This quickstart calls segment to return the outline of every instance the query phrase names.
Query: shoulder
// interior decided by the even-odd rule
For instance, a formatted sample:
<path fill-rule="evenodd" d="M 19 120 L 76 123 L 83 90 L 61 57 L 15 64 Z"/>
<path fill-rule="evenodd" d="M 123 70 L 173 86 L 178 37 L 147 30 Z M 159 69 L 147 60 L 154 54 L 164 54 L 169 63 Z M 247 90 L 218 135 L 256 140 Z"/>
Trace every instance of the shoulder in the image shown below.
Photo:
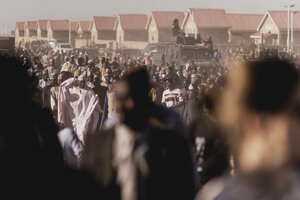
<path fill-rule="evenodd" d="M 225 186 L 226 183 L 225 178 L 217 178 L 219 179 L 214 179 L 209 182 L 205 185 L 204 186 L 201 190 L 197 195 L 195 199 L 196 200 L 213 200 L 217 198 L 222 192 L 224 190 Z"/>
<path fill-rule="evenodd" d="M 177 89 L 174 90 L 174 92 L 178 93 L 182 93 L 182 91 L 181 90 L 177 88 Z"/>
<path fill-rule="evenodd" d="M 166 94 L 164 93 L 169 93 L 170 91 L 168 88 L 166 91 L 165 89 L 163 93 Z"/>

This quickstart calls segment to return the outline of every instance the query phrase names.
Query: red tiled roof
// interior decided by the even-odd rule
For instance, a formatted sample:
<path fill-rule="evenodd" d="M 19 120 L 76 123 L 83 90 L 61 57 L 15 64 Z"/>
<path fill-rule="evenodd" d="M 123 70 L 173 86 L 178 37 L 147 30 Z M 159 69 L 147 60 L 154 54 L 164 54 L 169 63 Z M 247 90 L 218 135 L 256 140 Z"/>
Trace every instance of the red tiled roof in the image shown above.
<path fill-rule="evenodd" d="M 116 22 L 116 17 L 112 17 L 100 16 L 94 16 L 93 19 L 95 23 L 97 31 L 98 30 L 114 30 L 115 20 Z"/>
<path fill-rule="evenodd" d="M 40 28 L 42 31 L 47 31 L 47 26 L 48 20 L 38 20 L 37 24 Z"/>
<path fill-rule="evenodd" d="M 279 29 L 287 29 L 287 11 L 268 11 L 269 14 L 276 25 Z M 294 29 L 300 29 L 300 11 L 293 11 L 295 13 L 294 16 Z M 290 12 L 292 13 L 292 11 Z"/>
<path fill-rule="evenodd" d="M 263 18 L 264 15 L 258 14 L 227 14 L 228 19 L 230 24 L 231 24 L 231 31 L 251 31 L 255 32 L 256 31 L 258 26 Z"/>
<path fill-rule="evenodd" d="M 78 23 L 81 28 L 83 32 L 89 32 L 89 29 L 90 21 L 79 21 L 79 23 Z"/>
<path fill-rule="evenodd" d="M 52 30 L 57 31 L 68 31 L 69 29 L 69 20 L 49 20 L 50 26 Z"/>
<path fill-rule="evenodd" d="M 24 30 L 24 28 L 25 22 L 16 22 L 16 28 L 18 28 L 20 30 Z"/>
<path fill-rule="evenodd" d="M 120 22 L 123 29 L 124 30 L 145 30 L 145 28 L 147 21 L 148 20 L 147 15 L 143 14 L 120 14 Z"/>
<path fill-rule="evenodd" d="M 165 11 L 153 11 L 152 14 L 154 20 L 158 28 L 172 28 L 172 24 L 175 18 L 179 20 L 179 23 L 180 27 L 184 19 L 184 14 L 183 12 Z"/>
<path fill-rule="evenodd" d="M 195 23 L 198 28 L 227 28 L 231 27 L 231 26 L 227 17 L 226 12 L 224 9 L 209 9 L 195 8 L 191 8 L 190 11 L 194 13 L 194 17 Z"/>
<path fill-rule="evenodd" d="M 37 22 L 35 21 L 27 21 L 26 23 L 29 30 L 36 30 L 36 28 Z"/>

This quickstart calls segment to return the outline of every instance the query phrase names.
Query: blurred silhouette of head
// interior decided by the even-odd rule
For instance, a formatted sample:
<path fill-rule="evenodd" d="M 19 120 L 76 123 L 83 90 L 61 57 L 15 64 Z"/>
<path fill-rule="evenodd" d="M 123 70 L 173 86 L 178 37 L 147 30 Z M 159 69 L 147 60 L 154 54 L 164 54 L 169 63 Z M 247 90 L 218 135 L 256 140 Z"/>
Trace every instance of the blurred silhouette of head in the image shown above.
<path fill-rule="evenodd" d="M 288 145 L 289 119 L 299 82 L 297 70 L 293 64 L 280 60 L 275 59 L 268 60 L 249 62 L 244 63 L 233 70 L 230 75 L 219 105 L 218 106 L 218 111 L 221 123 L 228 129 L 231 134 L 233 149 L 237 155 L 238 161 L 242 171 L 249 173 L 262 170 L 265 172 L 274 170 L 279 168 L 286 164 L 288 159 L 289 153 Z"/>
<path fill-rule="evenodd" d="M 117 105 L 117 110 L 120 116 L 121 121 L 126 124 L 134 130 L 141 130 L 145 128 L 147 124 L 148 116 L 148 110 L 151 104 L 151 100 L 148 94 L 150 90 L 150 84 L 148 74 L 146 69 L 143 65 L 143 67 L 139 67 L 133 68 L 127 71 L 122 78 L 116 84 L 115 90 Z"/>

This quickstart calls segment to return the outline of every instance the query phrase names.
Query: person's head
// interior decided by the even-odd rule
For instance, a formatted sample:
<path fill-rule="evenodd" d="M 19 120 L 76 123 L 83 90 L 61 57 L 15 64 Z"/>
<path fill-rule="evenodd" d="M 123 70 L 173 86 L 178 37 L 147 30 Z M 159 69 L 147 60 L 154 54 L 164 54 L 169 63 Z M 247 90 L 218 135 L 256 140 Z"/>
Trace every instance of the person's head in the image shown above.
<path fill-rule="evenodd" d="M 94 81 L 95 86 L 99 86 L 101 84 L 101 80 L 99 76 L 96 74 L 95 74 L 93 78 L 93 83 Z"/>
<path fill-rule="evenodd" d="M 64 80 L 63 75 L 63 74 L 60 74 L 57 79 L 57 82 L 59 86 Z"/>
<path fill-rule="evenodd" d="M 120 80 L 116 82 L 115 87 L 116 105 L 117 111 L 120 117 L 121 121 L 127 125 L 134 130 L 142 130 L 146 125 L 148 118 L 148 109 L 151 104 L 151 100 L 148 94 L 150 90 L 150 84 L 148 75 L 147 71 L 145 67 L 136 67 L 128 70 Z"/>
<path fill-rule="evenodd" d="M 88 63 L 88 67 L 92 68 L 96 65 L 95 64 L 93 60 L 89 60 Z"/>
<path fill-rule="evenodd" d="M 105 73 L 104 76 L 104 82 L 106 83 L 110 83 L 111 75 L 109 73 Z"/>
<path fill-rule="evenodd" d="M 74 55 L 71 55 L 70 59 L 70 63 L 74 63 L 75 62 L 75 58 Z"/>
<path fill-rule="evenodd" d="M 191 84 L 195 85 L 197 82 L 197 78 L 196 74 L 192 74 L 191 77 Z"/>
<path fill-rule="evenodd" d="M 84 60 L 82 56 L 81 55 L 78 59 L 78 65 L 81 66 L 83 65 Z"/>
<path fill-rule="evenodd" d="M 48 71 L 47 70 L 43 70 L 42 73 L 42 79 L 45 81 L 49 80 L 48 79 Z"/>
<path fill-rule="evenodd" d="M 82 75 L 81 74 L 78 78 L 78 81 L 79 87 L 83 89 L 84 87 L 85 89 L 85 77 Z"/>
<path fill-rule="evenodd" d="M 179 70 L 177 73 L 178 76 L 181 77 L 183 76 L 183 72 Z"/>
<path fill-rule="evenodd" d="M 154 84 L 158 83 L 156 82 L 158 81 L 156 76 L 152 76 L 153 85 Z"/>
<path fill-rule="evenodd" d="M 197 98 L 198 94 L 197 96 L 197 89 L 193 88 L 193 89 L 187 91 L 188 97 L 189 100 L 193 100 Z"/>
<path fill-rule="evenodd" d="M 241 171 L 247 174 L 254 173 L 260 171 L 266 172 L 276 170 L 284 166 L 289 158 L 288 143 L 289 122 L 291 106 L 293 103 L 295 95 L 299 82 L 298 74 L 293 64 L 277 60 L 267 60 L 263 61 L 247 62 L 234 69 L 230 75 L 225 89 L 221 98 L 221 102 L 218 106 L 218 115 L 221 122 L 231 133 L 233 151 L 235 152 Z"/>
<path fill-rule="evenodd" d="M 52 59 L 50 59 L 49 63 L 50 64 L 48 65 L 53 67 L 54 65 L 54 60 Z"/>
<path fill-rule="evenodd" d="M 167 89 L 174 90 L 175 89 L 174 86 L 174 79 L 172 77 L 168 76 L 165 80 L 166 86 Z"/>
<path fill-rule="evenodd" d="M 206 84 L 204 83 L 200 83 L 202 84 L 198 85 L 197 90 L 198 88 L 198 94 L 203 97 L 205 93 L 206 88 Z"/>
<path fill-rule="evenodd" d="M 55 74 L 51 74 L 50 77 L 50 81 L 52 86 L 56 86 L 57 84 L 57 75 Z"/>

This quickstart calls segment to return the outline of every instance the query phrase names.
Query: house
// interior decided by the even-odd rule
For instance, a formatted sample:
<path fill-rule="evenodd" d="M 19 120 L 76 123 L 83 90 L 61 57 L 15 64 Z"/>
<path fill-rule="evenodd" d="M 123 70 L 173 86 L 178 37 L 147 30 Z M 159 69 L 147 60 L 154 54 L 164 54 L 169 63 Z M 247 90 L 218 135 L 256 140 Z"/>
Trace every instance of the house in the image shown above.
<path fill-rule="evenodd" d="M 140 14 L 120 14 L 117 19 L 115 25 L 114 29 L 116 33 L 117 48 L 131 48 L 144 49 L 148 43 L 148 31 L 145 29 L 148 17 L 146 16 L 148 15 Z"/>
<path fill-rule="evenodd" d="M 116 39 L 116 32 L 114 29 L 115 24 L 116 20 L 116 17 L 100 16 L 94 16 L 91 21 L 89 29 L 91 33 L 91 45 L 96 45 L 105 46 L 112 49 L 114 45 L 114 43 Z"/>
<path fill-rule="evenodd" d="M 77 29 L 77 36 L 75 40 L 75 48 L 80 48 L 84 46 L 89 46 L 90 44 L 91 37 L 91 33 L 89 28 L 90 24 L 90 21 L 79 21 L 77 24 L 76 31 Z"/>
<path fill-rule="evenodd" d="M 211 35 L 213 43 L 218 45 L 223 44 L 228 44 L 229 36 L 228 32 L 231 27 L 231 25 L 229 21 L 225 9 L 210 9 L 194 8 L 190 8 L 186 13 L 182 26 L 182 28 L 187 35 L 193 35 L 196 37 L 197 33 L 201 35 L 202 39 L 207 40 Z"/>
<path fill-rule="evenodd" d="M 257 40 L 258 43 L 262 43 L 268 46 L 281 46 L 281 48 L 285 48 L 287 44 L 287 30 L 288 24 L 287 15 L 287 11 L 267 11 L 257 28 L 257 33 L 252 35 L 251 37 Z M 294 45 L 300 46 L 300 11 L 291 11 L 291 24 L 292 22 L 292 18 L 294 19 L 293 22 L 293 35 L 294 35 L 293 39 Z M 292 28 L 292 23 L 291 26 Z"/>
<path fill-rule="evenodd" d="M 257 32 L 257 28 L 263 17 L 263 15 L 259 14 L 227 14 L 228 19 L 231 26 L 228 33 L 229 35 L 229 43 L 234 44 L 239 44 L 242 42 L 249 42 L 252 40 L 250 36 Z"/>
<path fill-rule="evenodd" d="M 146 28 L 148 32 L 148 42 L 151 43 L 170 42 L 170 38 L 172 35 L 172 24 L 175 18 L 179 20 L 179 23 L 180 27 L 182 23 L 184 18 L 184 14 L 183 12 L 163 11 L 154 11 L 150 13 L 146 26 Z"/>
<path fill-rule="evenodd" d="M 75 41 L 77 37 L 77 28 L 78 22 L 71 22 L 71 44 L 74 48 L 75 46 Z"/>
<path fill-rule="evenodd" d="M 15 43 L 16 47 L 24 47 L 25 43 L 24 42 L 24 34 L 25 22 L 16 22 L 15 33 Z"/>
<path fill-rule="evenodd" d="M 26 43 L 30 43 L 32 40 L 36 40 L 37 38 L 37 32 L 36 28 L 37 22 L 35 21 L 28 21 L 25 23 L 24 30 L 24 42 Z"/>
<path fill-rule="evenodd" d="M 47 40 L 48 38 L 48 30 L 47 28 L 48 20 L 38 20 L 36 25 L 37 37 L 38 40 Z"/>
<path fill-rule="evenodd" d="M 48 31 L 48 40 L 52 40 L 53 39 L 62 41 L 67 42 L 69 42 L 69 33 L 70 21 L 68 20 L 49 20 L 48 23 L 47 27 Z"/>

